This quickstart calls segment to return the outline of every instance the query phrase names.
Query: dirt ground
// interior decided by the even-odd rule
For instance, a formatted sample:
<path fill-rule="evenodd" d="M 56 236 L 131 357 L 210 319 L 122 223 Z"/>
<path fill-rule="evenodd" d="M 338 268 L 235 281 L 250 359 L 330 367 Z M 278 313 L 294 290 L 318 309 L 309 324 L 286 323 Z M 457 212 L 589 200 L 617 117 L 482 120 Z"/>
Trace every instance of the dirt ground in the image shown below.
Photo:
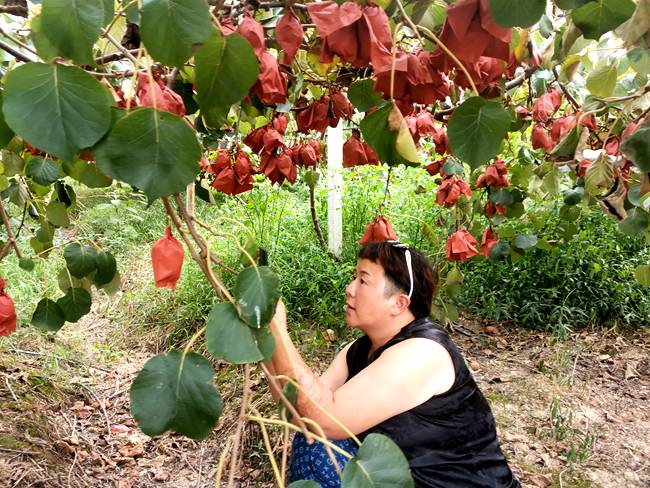
<path fill-rule="evenodd" d="M 0 351 L 0 487 L 101 487 L 130 488 L 154 486 L 179 488 L 213 487 L 224 444 L 235 430 L 241 392 L 240 369 L 217 363 L 217 379 L 226 407 L 216 429 L 206 441 L 197 442 L 172 434 L 150 438 L 139 431 L 129 413 L 129 385 L 146 360 L 157 352 L 136 347 L 129 350 L 115 350 L 114 326 L 96 310 L 77 324 L 66 326 L 54 342 L 36 341 L 28 333 Z M 562 341 L 542 333 L 533 333 L 505 327 L 495 328 L 464 320 L 453 335 L 492 406 L 498 425 L 503 447 L 514 471 L 526 487 L 650 487 L 650 331 L 627 333 L 600 330 L 580 333 Z M 275 486 L 258 426 L 247 423 L 243 435 L 240 469 L 236 477 L 239 486 Z M 260 375 L 255 371 L 252 404 L 263 413 L 272 414 L 274 409 Z M 325 366 L 337 350 L 334 341 L 314 359 L 316 367 Z M 279 431 L 270 431 L 276 457 L 281 458 L 282 436 Z M 64 354 L 60 342 L 76 344 L 75 354 Z"/>

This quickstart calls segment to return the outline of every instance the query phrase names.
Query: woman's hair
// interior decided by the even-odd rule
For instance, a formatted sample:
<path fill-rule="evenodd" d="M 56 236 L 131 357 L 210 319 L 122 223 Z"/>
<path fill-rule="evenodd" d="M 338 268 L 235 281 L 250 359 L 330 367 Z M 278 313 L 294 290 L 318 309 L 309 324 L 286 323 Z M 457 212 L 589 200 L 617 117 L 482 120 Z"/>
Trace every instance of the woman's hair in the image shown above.
<path fill-rule="evenodd" d="M 418 250 L 396 241 L 385 241 L 383 242 L 374 242 L 363 245 L 358 254 L 358 259 L 367 259 L 382 266 L 387 279 L 394 288 L 386 290 L 387 294 L 392 294 L 399 290 L 408 294 L 411 288 L 411 281 L 408 269 L 406 251 L 410 253 L 413 282 L 411 298 L 409 308 L 416 319 L 430 316 L 432 300 L 438 286 L 438 275 L 428 259 Z"/>

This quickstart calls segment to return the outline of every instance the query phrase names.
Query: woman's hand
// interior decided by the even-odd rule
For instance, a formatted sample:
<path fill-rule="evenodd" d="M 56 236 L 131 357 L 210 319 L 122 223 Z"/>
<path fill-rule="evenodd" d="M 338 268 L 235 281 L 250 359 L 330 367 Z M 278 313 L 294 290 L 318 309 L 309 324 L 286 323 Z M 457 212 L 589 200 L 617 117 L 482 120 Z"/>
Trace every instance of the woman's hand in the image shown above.
<path fill-rule="evenodd" d="M 270 326 L 272 331 L 287 331 L 286 314 L 286 308 L 281 298 L 277 301 L 275 313 L 271 321 Z"/>

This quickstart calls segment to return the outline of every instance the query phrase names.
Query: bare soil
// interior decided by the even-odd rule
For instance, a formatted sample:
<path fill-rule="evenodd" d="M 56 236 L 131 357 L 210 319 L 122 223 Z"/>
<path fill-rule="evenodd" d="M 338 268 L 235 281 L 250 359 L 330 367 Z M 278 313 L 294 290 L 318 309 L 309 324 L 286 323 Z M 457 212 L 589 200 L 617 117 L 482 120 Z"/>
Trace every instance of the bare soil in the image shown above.
<path fill-rule="evenodd" d="M 141 433 L 129 413 L 129 383 L 155 351 L 141 347 L 121 351 L 115 344 L 115 330 L 125 333 L 95 310 L 78 324 L 67 325 L 53 343 L 35 337 L 32 332 L 17 335 L 0 355 L 0 487 L 101 487 L 130 488 L 154 486 L 179 488 L 213 487 L 223 446 L 236 430 L 241 390 L 241 373 L 237 367 L 217 363 L 217 381 L 226 406 L 215 432 L 206 440 L 199 443 L 171 433 L 152 438 Z M 505 327 L 494 328 L 465 319 L 454 336 L 491 405 L 498 423 L 502 446 L 524 487 L 650 487 L 650 332 L 627 333 L 600 331 L 582 332 L 562 341 L 546 334 Z M 275 486 L 258 426 L 248 423 L 244 428 L 240 467 L 235 477 L 240 487 Z M 255 372 L 252 403 L 257 409 L 270 415 L 274 410 L 266 386 Z M 313 362 L 318 369 L 326 367 L 337 347 L 314 331 L 321 346 Z M 270 431 L 276 459 L 282 458 L 282 432 Z M 64 355 L 59 343 L 76 344 L 75 353 Z M 223 480 L 229 476 L 226 467 Z"/>

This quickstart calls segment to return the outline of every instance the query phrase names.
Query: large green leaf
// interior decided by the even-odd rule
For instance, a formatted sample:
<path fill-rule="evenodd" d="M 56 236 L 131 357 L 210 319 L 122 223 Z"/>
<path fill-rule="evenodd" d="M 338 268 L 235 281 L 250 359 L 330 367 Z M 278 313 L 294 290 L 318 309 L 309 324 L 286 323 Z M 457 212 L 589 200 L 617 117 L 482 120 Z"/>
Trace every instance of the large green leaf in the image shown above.
<path fill-rule="evenodd" d="M 40 31 L 57 50 L 62 57 L 70 58 L 79 64 L 94 64 L 92 49 L 94 44 L 98 39 L 100 30 L 104 22 L 104 9 L 103 0 L 43 0 L 40 24 Z"/>
<path fill-rule="evenodd" d="M 46 208 L 46 217 L 49 222 L 55 226 L 60 227 L 65 227 L 69 226 L 70 222 L 67 212 L 65 204 L 57 201 L 51 201 Z"/>
<path fill-rule="evenodd" d="M 514 246 L 520 249 L 526 249 L 531 248 L 536 246 L 538 239 L 535 234 L 521 234 L 516 237 L 513 242 Z"/>
<path fill-rule="evenodd" d="M 499 153 L 502 142 L 510 126 L 511 121 L 508 112 L 502 107 L 498 101 L 489 101 L 479 97 L 471 97 L 454 110 L 448 125 L 448 134 L 450 147 L 453 155 L 467 163 L 474 169 L 478 166 L 488 161 Z"/>
<path fill-rule="evenodd" d="M 8 72 L 4 79 L 5 87 L 3 109 L 6 122 L 16 133 L 41 150 L 70 162 L 78 149 L 92 146 L 108 131 L 111 122 L 110 111 L 110 101 L 103 86 L 94 78 L 79 68 L 57 64 L 28 63 Z"/>
<path fill-rule="evenodd" d="M 37 183 L 41 185 L 49 185 L 63 176 L 61 169 L 55 161 L 49 158 L 45 158 L 40 156 L 36 156 L 29 161 L 25 168 L 25 174 L 33 179 Z"/>
<path fill-rule="evenodd" d="M 348 98 L 358 111 L 365 112 L 371 108 L 380 104 L 382 100 L 381 93 L 374 91 L 374 79 L 369 78 L 354 81 L 348 88 Z"/>
<path fill-rule="evenodd" d="M 77 243 L 71 243 L 66 246 L 64 250 L 64 256 L 67 267 L 72 275 L 77 278 L 82 278 L 95 270 L 96 266 L 97 252 L 92 246 L 82 246 Z"/>
<path fill-rule="evenodd" d="M 42 31 L 41 19 L 41 15 L 36 15 L 31 21 L 31 33 L 30 33 L 34 46 L 36 49 L 37 53 L 41 59 L 48 62 L 58 56 L 58 50 L 45 35 Z"/>
<path fill-rule="evenodd" d="M 621 147 L 622 152 L 640 169 L 643 171 L 650 172 L 650 126 L 646 126 L 638 129 L 631 135 L 625 139 Z"/>
<path fill-rule="evenodd" d="M 195 54 L 196 69 L 196 86 L 199 104 L 203 114 L 218 107 L 227 107 L 243 99 L 258 78 L 259 70 L 258 62 L 250 43 L 238 34 L 223 36 L 216 31 L 208 40 Z"/>
<path fill-rule="evenodd" d="M 591 72 L 588 76 L 586 82 L 586 87 L 593 95 L 601 97 L 607 97 L 611 95 L 616 86 L 617 76 L 617 63 L 606 60 L 598 64 Z"/>
<path fill-rule="evenodd" d="M 222 358 L 235 363 L 248 363 L 266 360 L 272 355 L 274 347 L 273 337 L 268 330 L 268 328 L 254 329 L 248 326 L 239 316 L 234 306 L 229 303 L 221 303 L 214 306 L 207 320 L 205 337 L 207 350 L 216 358 Z"/>
<path fill-rule="evenodd" d="M 536 23 L 544 13 L 547 0 L 489 0 L 489 11 L 496 24 L 505 27 L 528 27 Z"/>
<path fill-rule="evenodd" d="M 365 439 L 355 456 L 345 466 L 342 476 L 342 486 L 358 488 L 409 488 L 414 486 L 410 473 L 408 463 L 403 453 L 397 445 L 389 437 L 379 434 L 370 434 Z"/>
<path fill-rule="evenodd" d="M 321 486 L 318 482 L 311 480 L 300 480 L 292 482 L 289 486 L 288 484 L 288 488 L 321 488 Z"/>
<path fill-rule="evenodd" d="M 210 14 L 206 0 L 144 0 L 140 20 L 140 31 L 142 40 L 152 57 L 163 64 L 181 67 L 192 54 L 192 45 L 205 42 L 213 31 Z"/>
<path fill-rule="evenodd" d="M 151 108 L 141 108 L 131 112 L 116 123 L 106 139 L 93 149 L 93 154 L 100 168 L 103 172 L 142 190 L 151 202 L 161 196 L 165 196 L 182 191 L 194 180 L 199 171 L 199 160 L 201 156 L 201 148 L 191 127 L 181 118 L 165 111 L 158 111 Z"/>
<path fill-rule="evenodd" d="M 0 91 L 0 148 L 3 148 L 8 145 L 12 138 L 13 138 L 14 134 L 10 127 L 5 123 L 4 117 L 2 113 L 3 97 L 3 93 L 4 92 Z"/>
<path fill-rule="evenodd" d="M 103 251 L 97 253 L 96 262 L 96 267 L 97 271 L 93 278 L 94 283 L 99 287 L 100 287 L 109 283 L 113 280 L 116 274 L 117 270 L 116 260 L 111 253 Z"/>
<path fill-rule="evenodd" d="M 584 5 L 572 10 L 571 15 L 573 21 L 582 32 L 585 38 L 598 40 L 603 34 L 614 29 L 631 17 L 634 12 L 636 6 L 632 0 L 597 0 L 588 2 Z"/>
<path fill-rule="evenodd" d="M 390 165 L 399 164 L 413 165 L 418 163 L 419 159 L 415 144 L 404 119 L 394 102 L 387 102 L 379 109 L 368 115 L 361 121 L 360 126 L 364 139 L 376 153 L 380 161 Z"/>
<path fill-rule="evenodd" d="M 639 283 L 645 286 L 650 286 L 650 265 L 641 265 L 635 268 L 634 273 L 635 277 Z"/>
<path fill-rule="evenodd" d="M 99 170 L 96 163 L 79 159 L 71 163 L 64 163 L 63 168 L 68 175 L 74 179 L 82 183 L 89 188 L 101 188 L 110 186 L 114 180 Z"/>
<path fill-rule="evenodd" d="M 280 295 L 278 276 L 266 266 L 261 266 L 256 268 L 253 267 L 242 270 L 237 278 L 234 293 L 240 308 L 240 315 L 248 325 L 254 328 L 260 328 L 266 326 L 270 321 L 273 315 L 277 301 Z"/>
<path fill-rule="evenodd" d="M 636 207 L 629 210 L 625 219 L 619 223 L 619 229 L 626 234 L 632 236 L 642 233 L 647 229 L 650 223 L 650 215 L 642 209 Z"/>
<path fill-rule="evenodd" d="M 54 332 L 58 331 L 63 325 L 65 321 L 63 312 L 57 303 L 44 297 L 37 305 L 31 320 L 32 325 L 38 328 Z"/>
<path fill-rule="evenodd" d="M 148 361 L 133 382 L 130 391 L 131 413 L 144 433 L 150 436 L 158 435 L 168 430 L 176 432 L 197 440 L 206 438 L 214 427 L 222 411 L 222 399 L 212 383 L 214 374 L 212 366 L 207 359 L 193 352 L 184 353 L 176 350 L 171 352 L 153 357 Z"/>
<path fill-rule="evenodd" d="M 76 322 L 83 316 L 90 312 L 92 301 L 90 293 L 85 288 L 69 288 L 64 296 L 57 301 L 57 304 L 63 312 L 65 320 L 69 322 Z"/>

